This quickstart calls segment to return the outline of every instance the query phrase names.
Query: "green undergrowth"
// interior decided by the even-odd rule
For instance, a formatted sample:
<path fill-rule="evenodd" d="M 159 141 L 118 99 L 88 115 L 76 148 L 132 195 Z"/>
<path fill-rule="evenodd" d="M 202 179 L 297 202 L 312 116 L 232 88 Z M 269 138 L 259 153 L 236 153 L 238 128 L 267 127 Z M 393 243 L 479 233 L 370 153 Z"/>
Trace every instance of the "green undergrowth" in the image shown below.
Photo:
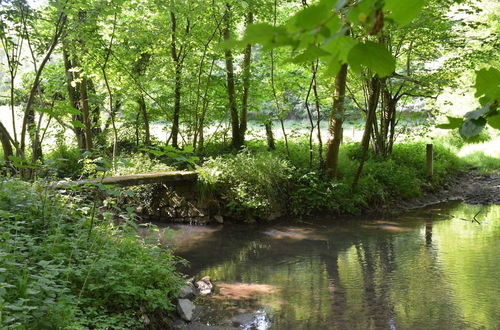
<path fill-rule="evenodd" d="M 174 308 L 172 301 L 182 282 L 175 269 L 177 260 L 169 250 L 162 249 L 154 242 L 147 242 L 139 237 L 130 217 L 123 216 L 122 224 L 117 225 L 109 211 L 103 211 L 99 206 L 82 198 L 80 194 L 63 196 L 38 184 L 32 184 L 13 179 L 0 181 L 0 329 L 127 329 L 144 328 L 143 320 L 148 319 L 152 322 Z"/>
<path fill-rule="evenodd" d="M 341 148 L 338 180 L 329 180 L 322 176 L 322 171 L 318 169 L 317 158 L 314 158 L 313 166 L 309 167 L 309 155 L 301 142 L 289 143 L 289 157 L 282 144 L 278 144 L 275 152 L 269 152 L 263 143 L 251 141 L 243 152 L 236 154 L 231 153 L 209 158 L 198 170 L 203 191 L 225 201 L 227 215 L 237 219 L 268 219 L 279 210 L 281 215 L 288 214 L 302 216 L 317 213 L 358 213 L 366 209 L 388 204 L 396 200 L 419 197 L 426 190 L 436 189 L 463 169 L 464 162 L 457 157 L 452 150 L 441 144 L 435 144 L 434 165 L 434 177 L 428 180 L 425 167 L 426 151 L 425 143 L 416 142 L 396 145 L 391 156 L 385 159 L 371 153 L 366 161 L 362 176 L 357 188 L 353 193 L 351 186 L 359 161 L 361 152 L 359 143 L 345 144 Z"/>

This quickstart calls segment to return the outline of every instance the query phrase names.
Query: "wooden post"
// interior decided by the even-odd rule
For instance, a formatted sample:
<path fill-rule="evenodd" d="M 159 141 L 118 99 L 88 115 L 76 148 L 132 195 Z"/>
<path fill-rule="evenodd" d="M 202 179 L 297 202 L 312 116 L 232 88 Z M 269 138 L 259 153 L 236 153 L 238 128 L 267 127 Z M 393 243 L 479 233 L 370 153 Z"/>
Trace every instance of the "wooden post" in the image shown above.
<path fill-rule="evenodd" d="M 429 179 L 432 178 L 433 174 L 433 144 L 427 144 L 426 147 L 426 167 L 427 175 Z"/>

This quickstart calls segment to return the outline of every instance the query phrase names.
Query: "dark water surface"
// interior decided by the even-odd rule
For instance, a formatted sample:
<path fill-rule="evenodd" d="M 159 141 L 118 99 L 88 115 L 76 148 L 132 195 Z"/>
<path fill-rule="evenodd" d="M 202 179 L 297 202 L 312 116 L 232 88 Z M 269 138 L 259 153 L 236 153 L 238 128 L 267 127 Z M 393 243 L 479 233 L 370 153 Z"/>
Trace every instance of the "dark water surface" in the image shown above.
<path fill-rule="evenodd" d="M 307 219 L 292 225 L 252 226 L 228 225 L 211 227 L 177 226 L 172 239 L 165 239 L 166 244 L 173 241 L 178 255 L 191 262 L 185 272 L 198 277 L 209 275 L 215 283 L 218 292 L 212 297 L 197 302 L 205 307 L 200 321 L 205 324 L 232 326 L 239 325 L 251 329 L 500 329 L 500 206 L 469 206 L 455 203 L 435 206 L 401 215 L 340 221 Z M 479 210 L 478 223 L 471 220 Z"/>

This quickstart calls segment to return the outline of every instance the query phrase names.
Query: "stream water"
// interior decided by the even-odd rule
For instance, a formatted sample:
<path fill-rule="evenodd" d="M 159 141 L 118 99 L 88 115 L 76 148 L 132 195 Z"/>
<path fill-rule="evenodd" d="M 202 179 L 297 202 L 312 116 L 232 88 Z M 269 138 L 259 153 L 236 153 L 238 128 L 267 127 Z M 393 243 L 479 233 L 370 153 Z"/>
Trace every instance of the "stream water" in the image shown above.
<path fill-rule="evenodd" d="M 183 272 L 197 277 L 210 276 L 216 287 L 215 295 L 196 301 L 203 308 L 197 324 L 257 329 L 500 329 L 500 206 L 473 206 L 456 203 L 448 203 L 410 212 L 402 215 L 343 220 L 306 219 L 301 222 L 275 224 L 268 226 L 229 225 L 209 227 L 189 226 L 176 226 L 163 237 L 165 244 L 173 244 L 177 254 L 191 263 Z"/>

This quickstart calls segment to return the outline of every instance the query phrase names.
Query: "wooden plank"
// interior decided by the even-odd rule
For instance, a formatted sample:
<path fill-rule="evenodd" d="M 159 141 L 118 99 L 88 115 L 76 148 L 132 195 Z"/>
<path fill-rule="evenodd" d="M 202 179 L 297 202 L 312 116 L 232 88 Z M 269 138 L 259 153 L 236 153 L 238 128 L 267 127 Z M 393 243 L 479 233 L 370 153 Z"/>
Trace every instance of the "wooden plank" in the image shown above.
<path fill-rule="evenodd" d="M 103 179 L 94 179 L 75 181 L 71 183 L 78 185 L 95 184 L 101 183 L 105 184 L 123 186 L 130 186 L 147 184 L 162 183 L 171 186 L 193 183 L 197 181 L 197 173 L 193 171 L 171 171 L 167 172 L 158 172 L 139 174 L 119 176 L 107 177 Z M 58 188 L 63 188 L 68 186 L 69 182 L 62 182 L 55 185 Z"/>

